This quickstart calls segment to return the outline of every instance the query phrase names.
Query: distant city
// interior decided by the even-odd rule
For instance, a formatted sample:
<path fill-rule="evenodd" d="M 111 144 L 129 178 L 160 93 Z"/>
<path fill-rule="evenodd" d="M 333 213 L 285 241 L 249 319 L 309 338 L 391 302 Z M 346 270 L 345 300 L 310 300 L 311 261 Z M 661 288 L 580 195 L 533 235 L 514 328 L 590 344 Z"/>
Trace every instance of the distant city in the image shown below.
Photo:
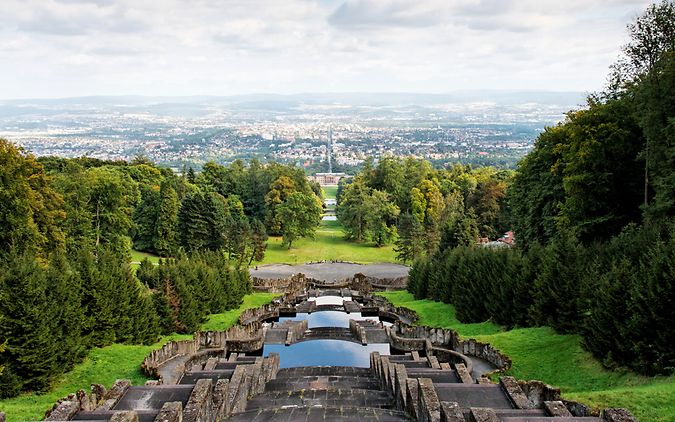
<path fill-rule="evenodd" d="M 354 172 L 368 156 L 376 160 L 385 155 L 424 157 L 440 167 L 459 163 L 513 168 L 519 159 L 529 151 L 540 132 L 564 119 L 564 113 L 583 105 L 585 93 L 484 91 L 437 95 L 415 94 L 345 94 L 257 95 L 230 97 L 93 97 L 47 100 L 26 100 L 0 101 L 0 135 L 36 154 L 69 157 L 86 156 L 111 160 L 129 160 L 140 155 L 179 171 L 187 167 L 199 167 L 207 161 L 226 163 L 239 159 L 294 163 L 305 168 L 308 174 L 331 171 Z"/>

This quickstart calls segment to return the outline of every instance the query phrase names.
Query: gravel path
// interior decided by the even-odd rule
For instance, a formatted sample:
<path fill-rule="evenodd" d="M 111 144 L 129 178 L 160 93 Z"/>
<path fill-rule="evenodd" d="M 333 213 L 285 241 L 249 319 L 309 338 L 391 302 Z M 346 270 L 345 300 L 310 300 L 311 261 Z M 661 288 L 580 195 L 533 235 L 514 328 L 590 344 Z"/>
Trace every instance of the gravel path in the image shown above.
<path fill-rule="evenodd" d="M 302 273 L 311 278 L 324 281 L 335 281 L 353 277 L 356 273 L 361 273 L 367 276 L 382 278 L 396 278 L 408 275 L 409 267 L 403 265 L 387 263 L 375 264 L 371 264 L 335 263 L 327 262 L 325 263 L 318 263 L 297 265 L 277 264 L 271 264 L 257 267 L 250 270 L 251 276 L 266 279 L 270 279 L 285 278 L 295 274 Z"/>

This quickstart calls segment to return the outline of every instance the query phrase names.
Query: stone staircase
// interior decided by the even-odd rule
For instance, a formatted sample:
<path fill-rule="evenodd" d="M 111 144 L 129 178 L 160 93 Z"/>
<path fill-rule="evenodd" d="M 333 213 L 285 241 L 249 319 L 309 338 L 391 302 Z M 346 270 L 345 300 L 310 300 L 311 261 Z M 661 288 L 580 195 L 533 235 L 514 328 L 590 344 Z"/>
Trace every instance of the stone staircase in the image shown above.
<path fill-rule="evenodd" d="M 493 384 L 485 379 L 473 380 L 464 364 L 439 363 L 435 356 L 421 357 L 415 352 L 404 355 L 381 356 L 375 351 L 371 356 L 371 370 L 384 390 L 389 392 L 394 397 L 397 409 L 406 412 L 418 421 L 463 422 L 624 422 L 636 421 L 622 409 L 606 409 L 602 417 L 574 416 L 560 398 L 560 391 L 539 382 L 519 383 L 511 377 L 502 377 L 499 384 Z"/>
<path fill-rule="evenodd" d="M 135 422 L 165 422 L 169 421 L 208 422 L 226 419 L 231 413 L 244 411 L 249 398 L 264 391 L 266 383 L 275 377 L 279 364 L 279 354 L 271 354 L 268 358 L 240 355 L 232 352 L 228 359 L 212 357 L 205 362 L 196 363 L 184 373 L 178 384 L 162 385 L 150 380 L 145 386 L 131 386 L 128 380 L 118 380 L 109 391 L 102 390 L 90 395 L 84 394 L 59 402 L 45 421 L 64 421 L 69 420 L 88 421 Z"/>
<path fill-rule="evenodd" d="M 392 422 L 409 420 L 404 412 L 396 410 L 394 397 L 380 388 L 380 383 L 367 368 L 324 366 L 280 369 L 276 378 L 266 384 L 264 392 L 250 399 L 247 404 L 245 411 L 232 416 L 231 420 L 236 422 L 253 421 L 259 422 L 276 420 L 293 421 L 383 421 Z"/>

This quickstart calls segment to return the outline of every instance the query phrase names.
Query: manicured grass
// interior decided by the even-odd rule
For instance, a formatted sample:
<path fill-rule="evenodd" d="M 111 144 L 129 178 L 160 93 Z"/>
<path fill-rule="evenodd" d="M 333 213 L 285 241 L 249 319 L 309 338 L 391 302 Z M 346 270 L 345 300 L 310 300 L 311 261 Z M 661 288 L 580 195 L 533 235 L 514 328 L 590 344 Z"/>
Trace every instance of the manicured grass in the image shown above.
<path fill-rule="evenodd" d="M 291 250 L 281 246 L 281 237 L 269 237 L 268 245 L 263 262 L 253 264 L 256 265 L 274 263 L 300 264 L 312 261 L 331 260 L 337 260 L 363 263 L 396 262 L 393 246 L 389 245 L 377 248 L 371 243 L 356 243 L 345 240 L 343 230 L 339 221 L 322 221 L 314 239 L 300 239 L 294 242 Z"/>
<path fill-rule="evenodd" d="M 488 334 L 493 334 L 502 331 L 499 326 L 490 322 L 477 323 L 473 324 L 463 324 L 457 320 L 454 307 L 445 305 L 429 300 L 416 300 L 413 295 L 406 291 L 396 291 L 392 292 L 383 292 L 378 294 L 386 298 L 397 306 L 401 306 L 415 310 L 420 318 L 418 322 L 421 325 L 454 329 L 464 336 L 474 336 Z M 439 307 L 439 304 L 443 306 L 442 311 Z"/>
<path fill-rule="evenodd" d="M 116 379 L 130 379 L 134 385 L 142 385 L 148 378 L 144 376 L 140 369 L 140 365 L 145 357 L 151 350 L 159 348 L 169 340 L 178 340 L 191 339 L 192 335 L 177 335 L 165 336 L 158 342 L 152 345 L 129 345 L 115 344 L 101 348 L 92 349 L 85 360 L 61 378 L 50 392 L 42 394 L 29 393 L 10 399 L 0 400 L 0 411 L 5 412 L 9 422 L 42 420 L 44 414 L 57 400 L 81 389 L 89 392 L 90 384 L 95 383 L 101 384 L 109 388 Z M 225 313 L 212 315 L 201 329 L 208 330 L 223 330 L 228 328 L 236 322 L 240 314 L 246 309 L 259 306 L 272 300 L 275 295 L 269 294 L 257 293 L 245 296 L 242 305 L 238 309 L 229 311 Z"/>
<path fill-rule="evenodd" d="M 255 308 L 267 303 L 271 302 L 274 297 L 278 296 L 277 294 L 267 293 L 256 293 L 245 296 L 242 305 L 237 309 L 217 314 L 211 314 L 202 326 L 202 331 L 218 331 L 227 329 L 234 325 L 243 311 L 251 308 Z"/>
<path fill-rule="evenodd" d="M 329 199 L 336 199 L 338 187 L 336 186 L 323 186 L 322 189 L 324 193 L 324 198 Z"/>
<path fill-rule="evenodd" d="M 132 248 L 131 253 L 131 261 L 140 263 L 142 261 L 146 258 L 148 258 L 150 262 L 155 263 L 155 264 L 159 263 L 159 256 L 145 252 L 134 250 Z"/>
<path fill-rule="evenodd" d="M 92 349 L 84 361 L 62 377 L 51 391 L 43 394 L 30 393 L 9 399 L 0 400 L 0 410 L 6 413 L 8 421 L 27 421 L 42 420 L 44 414 L 57 400 L 82 389 L 88 392 L 91 383 L 99 383 L 109 388 L 116 379 L 129 379 L 136 385 L 142 384 L 148 379 L 141 373 L 140 366 L 141 362 L 150 351 L 160 347 L 169 340 L 189 339 L 192 335 L 175 335 L 164 337 L 156 344 L 149 346 L 115 344 L 107 347 Z"/>
<path fill-rule="evenodd" d="M 581 401 L 596 408 L 617 407 L 627 407 L 641 422 L 675 420 L 675 376 L 648 378 L 626 370 L 607 370 L 581 346 L 581 338 L 576 335 L 561 335 L 547 327 L 524 328 L 505 331 L 493 323 L 464 324 L 456 319 L 454 306 L 427 300 L 416 300 L 409 292 L 380 293 L 397 306 L 404 306 L 418 312 L 420 324 L 454 329 L 462 336 L 470 336 L 493 345 L 512 359 L 513 367 L 505 374 L 526 380 L 537 379 L 560 388 L 565 398 Z"/>

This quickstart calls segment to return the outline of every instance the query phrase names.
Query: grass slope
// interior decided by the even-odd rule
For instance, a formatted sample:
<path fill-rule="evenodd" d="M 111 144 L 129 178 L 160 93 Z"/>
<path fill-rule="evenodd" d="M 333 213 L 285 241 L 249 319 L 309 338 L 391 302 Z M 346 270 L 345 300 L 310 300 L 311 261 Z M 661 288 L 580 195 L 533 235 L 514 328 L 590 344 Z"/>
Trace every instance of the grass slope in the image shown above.
<path fill-rule="evenodd" d="M 337 221 L 322 221 L 314 239 L 300 239 L 294 242 L 291 250 L 281 246 L 282 239 L 278 237 L 270 237 L 264 260 L 256 265 L 275 263 L 300 264 L 312 261 L 331 260 L 338 260 L 362 263 L 396 262 L 395 258 L 396 254 L 391 245 L 376 248 L 373 243 L 356 243 L 345 240 L 342 225 Z"/>
<path fill-rule="evenodd" d="M 99 383 L 109 388 L 116 379 L 130 379 L 134 385 L 142 385 L 148 378 L 144 376 L 140 369 L 140 365 L 145 357 L 151 350 L 159 348 L 169 340 L 191 339 L 192 335 L 174 335 L 163 337 L 160 341 L 152 345 L 129 345 L 115 344 L 106 347 L 92 349 L 84 361 L 76 366 L 59 380 L 51 391 L 43 394 L 29 393 L 13 398 L 0 400 L 0 411 L 5 412 L 9 422 L 42 420 L 44 414 L 57 400 L 81 389 L 88 391 L 91 383 Z M 213 314 L 202 328 L 206 330 L 219 330 L 228 328 L 236 322 L 240 314 L 246 309 L 259 306 L 272 300 L 275 295 L 271 294 L 256 294 L 246 295 L 243 302 L 239 308 L 220 314 Z"/>
<path fill-rule="evenodd" d="M 338 188 L 337 184 L 336 186 L 323 186 L 322 189 L 324 194 L 324 198 L 329 199 L 336 199 Z"/>
<path fill-rule="evenodd" d="M 132 248 L 131 253 L 131 261 L 137 263 L 135 262 L 139 263 L 142 261 L 146 258 L 148 258 L 151 263 L 158 264 L 159 262 L 159 256 L 150 253 L 134 250 Z"/>
<path fill-rule="evenodd" d="M 277 294 L 267 293 L 257 293 L 245 296 L 242 305 L 237 309 L 217 314 L 211 314 L 201 328 L 205 331 L 218 331 L 228 329 L 236 323 L 240 315 L 244 310 L 258 307 L 264 304 L 271 302 L 274 297 L 278 296 Z"/>
<path fill-rule="evenodd" d="M 506 373 L 525 380 L 537 379 L 561 388 L 565 398 L 581 401 L 597 408 L 614 407 L 625 407 L 631 410 L 640 421 L 675 421 L 675 376 L 650 378 L 625 370 L 608 371 L 582 347 L 580 337 L 576 335 L 561 335 L 547 327 L 525 328 L 505 331 L 491 322 L 476 324 L 464 324 L 457 320 L 453 306 L 427 300 L 417 300 L 407 291 L 381 293 L 397 306 L 403 306 L 415 310 L 420 317 L 420 324 L 455 329 L 461 336 L 470 336 L 493 345 L 512 359 L 513 367 Z"/>

